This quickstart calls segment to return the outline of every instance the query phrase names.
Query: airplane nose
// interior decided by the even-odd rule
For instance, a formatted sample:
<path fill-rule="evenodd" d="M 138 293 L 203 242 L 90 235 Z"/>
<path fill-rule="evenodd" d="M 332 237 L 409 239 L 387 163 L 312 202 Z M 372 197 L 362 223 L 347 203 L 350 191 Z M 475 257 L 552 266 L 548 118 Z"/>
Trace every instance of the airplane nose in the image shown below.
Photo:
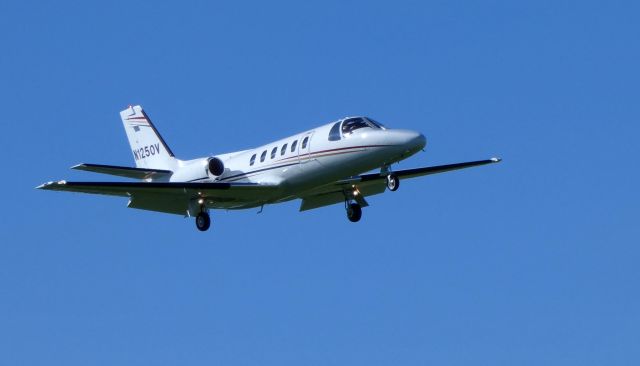
<path fill-rule="evenodd" d="M 424 135 L 420 133 L 415 131 L 405 130 L 394 130 L 392 137 L 393 144 L 401 149 L 403 157 L 407 157 L 412 155 L 418 152 L 423 149 L 426 145 L 426 139 Z"/>
<path fill-rule="evenodd" d="M 426 145 L 426 139 L 424 135 L 418 132 L 406 130 L 402 132 L 403 141 L 403 145 L 410 149 L 412 151 L 419 151 L 423 149 Z"/>
<path fill-rule="evenodd" d="M 411 144 L 416 147 L 414 148 L 417 150 L 421 150 L 425 148 L 427 141 L 426 143 L 426 139 L 424 135 L 420 133 L 416 133 L 416 137 L 415 135 L 413 139 Z"/>

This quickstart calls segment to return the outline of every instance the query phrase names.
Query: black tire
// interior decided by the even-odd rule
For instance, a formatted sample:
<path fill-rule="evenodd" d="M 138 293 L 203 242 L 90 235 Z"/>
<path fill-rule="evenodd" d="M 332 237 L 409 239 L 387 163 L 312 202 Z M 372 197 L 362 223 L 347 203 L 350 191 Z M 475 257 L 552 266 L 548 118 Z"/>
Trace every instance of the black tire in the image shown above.
<path fill-rule="evenodd" d="M 362 210 L 360 205 L 356 203 L 350 203 L 347 209 L 347 215 L 348 219 L 352 222 L 358 222 L 361 218 L 362 214 Z"/>
<path fill-rule="evenodd" d="M 197 215 L 197 216 L 195 220 L 198 230 L 203 231 L 207 231 L 209 228 L 211 223 L 209 214 L 206 212 L 202 212 Z"/>
<path fill-rule="evenodd" d="M 400 184 L 400 180 L 399 179 L 396 175 L 391 174 L 389 175 L 388 175 L 386 180 L 387 186 L 387 188 L 391 191 L 395 191 L 399 188 Z"/>

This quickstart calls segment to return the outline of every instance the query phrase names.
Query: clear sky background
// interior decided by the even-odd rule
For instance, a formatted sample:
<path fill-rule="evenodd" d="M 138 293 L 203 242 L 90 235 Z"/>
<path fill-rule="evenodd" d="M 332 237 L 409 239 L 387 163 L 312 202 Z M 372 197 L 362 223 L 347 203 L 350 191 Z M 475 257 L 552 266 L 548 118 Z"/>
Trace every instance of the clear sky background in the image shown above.
<path fill-rule="evenodd" d="M 152 1 L 0 2 L 0 83 L 3 213 L 0 222 L 0 365 L 637 365 L 640 361 L 640 339 L 639 108 L 640 7 L 636 1 L 420 1 L 368 2 L 323 0 L 319 2 L 164 2 Z M 48 180 L 103 180 L 111 178 L 67 169 L 80 162 L 134 165 L 118 112 L 129 104 L 142 104 L 176 154 L 185 159 L 253 147 L 349 115 L 368 115 L 392 127 L 419 130 L 428 137 L 427 150 L 395 167 L 401 169 L 501 156 L 502 164 L 404 181 L 399 191 L 372 197 L 360 223 L 348 223 L 341 204 L 299 214 L 297 201 L 250 211 L 212 211 L 212 230 L 201 234 L 190 218 L 126 209 L 126 199 L 34 190 Z"/>

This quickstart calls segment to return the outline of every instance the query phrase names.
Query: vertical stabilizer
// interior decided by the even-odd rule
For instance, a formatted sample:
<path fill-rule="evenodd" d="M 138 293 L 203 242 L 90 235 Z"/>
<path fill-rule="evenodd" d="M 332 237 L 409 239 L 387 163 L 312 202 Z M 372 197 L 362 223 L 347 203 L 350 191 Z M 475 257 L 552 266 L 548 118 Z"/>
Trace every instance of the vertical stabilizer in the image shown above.
<path fill-rule="evenodd" d="M 144 168 L 174 170 L 177 164 L 173 153 L 146 114 L 140 105 L 130 106 L 120 113 L 137 168 Z"/>

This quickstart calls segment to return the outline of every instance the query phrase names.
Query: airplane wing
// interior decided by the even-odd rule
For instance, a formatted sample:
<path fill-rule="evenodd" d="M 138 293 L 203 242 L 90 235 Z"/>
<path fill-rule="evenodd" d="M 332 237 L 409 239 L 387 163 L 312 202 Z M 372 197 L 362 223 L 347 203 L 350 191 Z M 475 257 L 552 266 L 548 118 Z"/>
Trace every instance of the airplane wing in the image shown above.
<path fill-rule="evenodd" d="M 386 189 L 386 173 L 371 173 L 357 176 L 338 181 L 307 193 L 299 198 L 303 198 L 299 211 L 304 211 L 337 203 L 344 202 L 345 198 L 344 192 L 351 190 L 355 187 L 362 196 L 368 196 L 383 193 Z M 451 164 L 418 168 L 397 171 L 393 171 L 394 175 L 401 179 L 405 179 L 446 172 L 490 164 L 498 163 L 502 160 L 496 157 L 491 159 Z M 364 207 L 368 205 L 363 198 L 359 198 L 359 203 Z"/>
<path fill-rule="evenodd" d="M 171 175 L 173 171 L 167 170 L 136 168 L 119 166 L 96 164 L 91 164 L 83 163 L 72 167 L 71 169 L 80 170 L 111 175 L 137 179 L 147 179 L 152 178 L 157 179 L 163 177 L 167 177 Z"/>
<path fill-rule="evenodd" d="M 393 174 L 400 178 L 413 178 L 428 175 L 435 174 L 484 165 L 498 163 L 502 160 L 498 158 L 492 158 L 490 159 L 477 161 L 458 163 L 437 166 L 418 168 L 398 171 L 394 171 Z M 386 179 L 386 175 L 377 174 L 373 174 L 361 175 L 355 179 L 359 178 L 361 182 L 364 182 L 373 180 Z"/>
<path fill-rule="evenodd" d="M 279 191 L 277 186 L 248 183 L 190 183 L 168 182 L 75 182 L 59 181 L 46 183 L 37 187 L 38 189 L 58 191 L 64 191 L 116 196 L 129 197 L 130 199 L 128 207 L 183 215 L 187 212 L 190 202 L 201 198 L 205 200 L 209 208 L 242 208 L 258 206 L 263 203 L 267 203 Z"/>

